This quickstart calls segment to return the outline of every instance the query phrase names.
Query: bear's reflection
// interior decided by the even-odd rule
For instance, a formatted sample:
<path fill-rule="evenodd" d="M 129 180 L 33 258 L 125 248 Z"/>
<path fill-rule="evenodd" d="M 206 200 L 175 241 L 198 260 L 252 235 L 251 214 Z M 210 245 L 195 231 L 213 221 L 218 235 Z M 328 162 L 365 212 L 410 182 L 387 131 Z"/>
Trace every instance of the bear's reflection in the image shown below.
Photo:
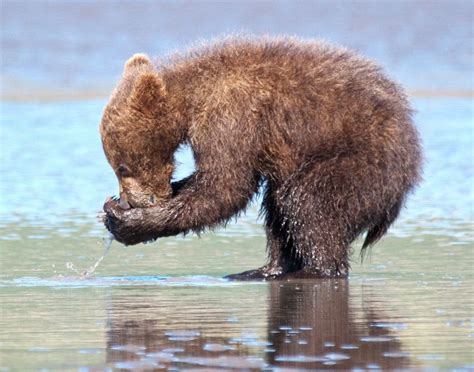
<path fill-rule="evenodd" d="M 406 367 L 409 361 L 405 353 L 400 352 L 400 343 L 390 332 L 389 323 L 380 323 L 380 318 L 386 314 L 377 314 L 377 304 L 369 301 L 365 303 L 359 298 L 351 298 L 349 294 L 350 283 L 346 280 L 326 280 L 314 282 L 288 283 L 270 283 L 270 291 L 268 325 L 268 339 L 272 344 L 276 352 L 268 355 L 269 365 L 316 368 L 351 368 L 358 367 L 365 368 L 375 365 L 385 369 Z M 308 358 L 297 358 L 293 356 L 307 356 Z"/>
<path fill-rule="evenodd" d="M 237 287 L 229 287 L 217 291 L 207 288 L 193 288 L 199 295 L 193 296 L 175 294 L 174 289 L 154 292 L 151 296 L 134 296 L 132 291 L 128 297 L 121 292 L 112 298 L 108 312 L 109 326 L 107 337 L 107 362 L 118 367 L 122 366 L 135 369 L 194 366 L 248 368 L 276 367 L 345 369 L 357 367 L 364 368 L 375 366 L 386 369 L 409 367 L 409 358 L 400 349 L 400 343 L 386 321 L 389 316 L 379 309 L 383 304 L 361 299 L 368 290 L 356 286 L 352 299 L 349 291 L 350 283 L 346 280 L 312 280 L 308 281 L 276 282 L 268 283 L 268 294 L 263 285 L 255 292 L 249 293 Z M 232 321 L 234 315 L 239 321 Z"/>

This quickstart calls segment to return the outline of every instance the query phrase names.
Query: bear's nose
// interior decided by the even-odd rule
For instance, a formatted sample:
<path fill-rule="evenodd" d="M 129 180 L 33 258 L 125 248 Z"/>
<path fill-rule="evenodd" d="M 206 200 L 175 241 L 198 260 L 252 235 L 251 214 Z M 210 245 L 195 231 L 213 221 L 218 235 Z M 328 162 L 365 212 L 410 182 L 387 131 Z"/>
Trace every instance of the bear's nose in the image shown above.
<path fill-rule="evenodd" d="M 131 208 L 130 204 L 128 202 L 126 194 L 122 192 L 120 195 L 120 198 L 119 205 L 122 209 L 127 210 Z"/>

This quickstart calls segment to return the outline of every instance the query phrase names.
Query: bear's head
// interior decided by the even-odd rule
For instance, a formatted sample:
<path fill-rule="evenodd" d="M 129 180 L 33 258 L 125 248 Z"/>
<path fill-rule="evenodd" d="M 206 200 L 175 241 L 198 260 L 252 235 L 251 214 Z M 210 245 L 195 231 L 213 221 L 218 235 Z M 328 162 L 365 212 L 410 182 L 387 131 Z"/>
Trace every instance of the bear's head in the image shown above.
<path fill-rule="evenodd" d="M 126 62 L 122 78 L 112 95 L 104 111 L 100 126 L 100 131 L 104 152 L 119 181 L 120 197 L 120 204 L 123 209 L 151 207 L 161 199 L 168 198 L 171 194 L 171 180 L 173 169 L 173 152 L 177 145 L 172 126 L 169 122 L 169 108 L 167 102 L 167 91 L 164 81 L 148 57 L 142 54 L 136 54 Z"/>

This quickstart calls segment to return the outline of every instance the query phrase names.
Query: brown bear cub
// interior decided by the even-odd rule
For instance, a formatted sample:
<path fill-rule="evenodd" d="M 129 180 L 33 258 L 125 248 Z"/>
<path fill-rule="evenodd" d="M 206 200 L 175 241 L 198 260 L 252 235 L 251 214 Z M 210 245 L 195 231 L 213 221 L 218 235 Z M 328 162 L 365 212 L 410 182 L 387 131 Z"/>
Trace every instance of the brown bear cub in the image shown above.
<path fill-rule="evenodd" d="M 420 144 L 411 116 L 411 108 L 401 88 L 385 76 L 380 67 L 350 51 L 316 41 L 305 41 L 289 38 L 229 38 L 211 45 L 206 45 L 156 64 L 144 55 L 135 55 L 126 63 L 123 76 L 104 112 L 100 129 L 105 153 L 119 180 L 120 199 L 109 199 L 104 206 L 106 226 L 120 242 L 129 245 L 191 231 L 198 232 L 224 223 L 244 209 L 260 186 L 264 194 L 262 208 L 264 213 L 269 258 L 267 264 L 258 269 L 229 276 L 233 279 L 322 278 L 348 276 L 350 243 L 362 233 L 367 232 L 363 249 L 380 239 L 397 217 L 407 195 L 418 182 L 420 175 Z M 173 155 L 178 145 L 188 143 L 194 154 L 197 171 L 188 178 L 172 184 Z"/>

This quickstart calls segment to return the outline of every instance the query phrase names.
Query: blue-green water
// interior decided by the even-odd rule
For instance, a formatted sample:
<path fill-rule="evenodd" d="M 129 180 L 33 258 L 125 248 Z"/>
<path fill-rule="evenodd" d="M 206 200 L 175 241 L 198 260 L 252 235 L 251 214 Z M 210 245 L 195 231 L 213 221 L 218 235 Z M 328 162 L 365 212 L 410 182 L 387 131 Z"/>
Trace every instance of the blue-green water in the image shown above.
<path fill-rule="evenodd" d="M 59 223 L 66 218 L 91 220 L 100 209 L 106 196 L 117 193 L 116 177 L 104 158 L 97 126 L 107 100 L 84 101 L 36 103 L 2 102 L 2 159 L 0 171 L 5 175 L 0 185 L 0 192 L 9 203 L 1 203 L 1 220 L 5 224 L 23 219 L 43 225 Z M 468 222 L 472 216 L 472 207 L 474 199 L 473 184 L 473 161 L 471 152 L 473 147 L 473 108 L 471 99 L 440 98 L 432 99 L 412 99 L 416 114 L 415 120 L 422 137 L 425 161 L 423 184 L 409 200 L 406 209 L 392 232 L 396 235 L 414 233 L 422 220 L 424 229 L 450 229 L 458 223 Z M 177 154 L 176 159 L 178 164 L 175 178 L 179 179 L 189 174 L 194 166 L 190 149 L 183 148 Z M 248 217 L 252 221 L 256 216 L 251 209 Z"/>
<path fill-rule="evenodd" d="M 256 267 L 264 262 L 265 237 L 257 217 L 258 199 L 245 216 L 225 228 L 197 237 L 163 239 L 154 244 L 126 248 L 116 243 L 91 279 L 81 280 L 78 274 L 67 267 L 72 265 L 80 272 L 89 268 L 102 253 L 103 226 L 95 219 L 105 196 L 116 193 L 116 180 L 102 153 L 97 125 L 105 100 L 37 103 L 2 103 L 2 118 L 0 249 L 2 270 L 0 275 L 2 364 L 20 369 L 42 367 L 63 369 L 85 367 L 139 368 L 210 366 L 246 368 L 272 366 L 289 366 L 307 368 L 336 366 L 340 368 L 378 366 L 383 368 L 435 366 L 442 367 L 465 367 L 472 364 L 473 311 L 472 180 L 472 105 L 469 99 L 415 99 L 416 119 L 424 144 L 426 163 L 423 184 L 410 199 L 400 218 L 385 239 L 373 249 L 372 258 L 362 266 L 354 253 L 353 271 L 348 282 L 326 281 L 274 284 L 231 284 L 219 278 L 226 274 Z M 192 171 L 193 163 L 189 150 L 178 153 L 178 178 Z M 171 337 L 170 332 L 186 336 Z"/>
<path fill-rule="evenodd" d="M 472 370 L 474 366 L 473 134 L 472 69 L 472 8 L 467 2 L 355 3 L 301 2 L 296 8 L 291 2 L 223 3 L 155 3 L 146 1 L 113 3 L 4 1 L 0 10 L 1 21 L 0 190 L 0 370 L 66 370 L 247 369 L 443 369 Z M 259 199 L 254 202 L 246 214 L 224 228 L 202 235 L 162 239 L 153 244 L 126 247 L 114 242 L 109 253 L 91 277 L 83 279 L 80 274 L 91 267 L 103 253 L 104 228 L 96 217 L 106 196 L 118 193 L 116 180 L 103 155 L 98 130 L 102 110 L 124 60 L 136 50 L 156 54 L 170 50 L 196 38 L 244 28 L 256 32 L 280 32 L 322 36 L 350 46 L 378 60 L 409 89 L 416 112 L 415 120 L 423 141 L 425 161 L 423 180 L 388 235 L 373 248 L 370 259 L 361 265 L 358 255 L 359 242 L 354 245 L 350 279 L 261 283 L 235 283 L 221 279 L 224 275 L 261 266 L 265 260 L 265 237 L 258 216 Z M 189 148 L 178 151 L 176 179 L 190 173 L 194 166 Z"/>

